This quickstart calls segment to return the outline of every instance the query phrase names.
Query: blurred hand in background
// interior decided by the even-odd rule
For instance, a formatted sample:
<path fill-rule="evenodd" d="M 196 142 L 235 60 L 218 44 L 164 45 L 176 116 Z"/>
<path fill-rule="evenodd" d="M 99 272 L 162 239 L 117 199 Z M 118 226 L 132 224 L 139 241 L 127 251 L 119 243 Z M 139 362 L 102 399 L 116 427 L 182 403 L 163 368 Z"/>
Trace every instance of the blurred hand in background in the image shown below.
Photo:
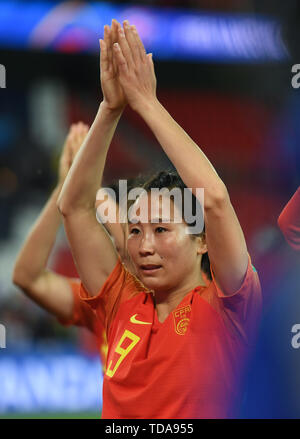
<path fill-rule="evenodd" d="M 71 125 L 70 129 L 65 141 L 61 155 L 59 163 L 58 176 L 58 180 L 59 184 L 63 184 L 64 181 L 71 166 L 76 154 L 83 142 L 89 130 L 89 126 L 81 122 Z"/>

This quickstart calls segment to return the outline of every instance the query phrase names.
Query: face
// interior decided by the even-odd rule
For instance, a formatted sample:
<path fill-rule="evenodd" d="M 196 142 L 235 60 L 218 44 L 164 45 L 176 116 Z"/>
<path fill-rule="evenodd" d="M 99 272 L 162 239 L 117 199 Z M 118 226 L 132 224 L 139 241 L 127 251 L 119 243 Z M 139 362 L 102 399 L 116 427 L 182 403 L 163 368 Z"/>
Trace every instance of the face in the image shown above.
<path fill-rule="evenodd" d="M 157 292 L 165 292 L 188 288 L 192 283 L 195 287 L 199 279 L 201 254 L 205 251 L 202 242 L 200 238 L 193 239 L 190 235 L 186 233 L 187 225 L 182 219 L 177 208 L 171 200 L 171 211 L 169 219 L 164 213 L 168 201 L 163 197 L 159 200 L 157 196 L 148 194 L 139 198 L 134 204 L 135 210 L 139 216 L 141 211 L 151 212 L 151 197 L 152 203 L 157 205 L 157 209 L 152 210 L 151 219 L 155 218 L 159 218 L 159 223 L 155 223 L 150 221 L 141 221 L 135 224 L 131 221 L 138 216 L 131 217 L 128 227 L 128 239 L 127 244 L 128 252 L 135 267 L 137 276 L 143 282 L 145 286 Z M 181 223 L 174 222 L 174 218 L 181 218 Z"/>

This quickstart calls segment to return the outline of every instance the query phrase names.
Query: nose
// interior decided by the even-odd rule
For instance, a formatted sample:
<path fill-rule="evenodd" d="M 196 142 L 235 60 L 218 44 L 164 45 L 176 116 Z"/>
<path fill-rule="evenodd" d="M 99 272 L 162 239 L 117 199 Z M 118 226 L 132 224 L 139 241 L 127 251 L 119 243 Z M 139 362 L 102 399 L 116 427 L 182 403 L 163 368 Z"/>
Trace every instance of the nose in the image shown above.
<path fill-rule="evenodd" d="M 141 256 L 153 255 L 155 252 L 154 246 L 153 237 L 151 233 L 145 233 L 143 237 L 140 242 L 139 252 Z"/>

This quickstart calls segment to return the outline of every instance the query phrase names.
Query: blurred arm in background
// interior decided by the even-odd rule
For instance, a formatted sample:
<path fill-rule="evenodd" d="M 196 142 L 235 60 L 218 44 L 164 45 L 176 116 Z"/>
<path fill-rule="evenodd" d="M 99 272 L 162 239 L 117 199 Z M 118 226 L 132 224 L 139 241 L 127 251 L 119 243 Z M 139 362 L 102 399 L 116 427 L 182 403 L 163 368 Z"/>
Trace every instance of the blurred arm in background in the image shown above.
<path fill-rule="evenodd" d="M 116 22 L 113 21 L 111 29 L 107 24 L 104 28 L 104 40 L 100 40 L 100 77 L 103 96 L 98 112 L 86 138 L 69 172 L 59 197 L 57 205 L 63 217 L 65 229 L 70 243 L 74 260 L 82 283 L 91 296 L 95 296 L 112 271 L 118 260 L 118 255 L 105 229 L 97 222 L 95 210 L 95 200 L 97 191 L 101 184 L 107 153 L 118 122 L 126 105 L 126 101 L 121 87 L 117 79 L 117 73 L 112 57 L 112 46 L 116 38 Z"/>
<path fill-rule="evenodd" d="M 13 274 L 13 282 L 22 289 L 25 294 L 45 309 L 60 319 L 70 319 L 73 312 L 74 299 L 72 291 L 72 279 L 57 274 L 51 271 L 46 268 L 49 256 L 53 247 L 61 222 L 61 218 L 56 204 L 60 191 L 74 158 L 84 139 L 88 131 L 88 126 L 81 123 L 72 125 L 65 141 L 64 147 L 60 158 L 58 182 L 43 210 L 34 225 L 18 255 Z"/>
<path fill-rule="evenodd" d="M 299 251 L 300 249 L 300 188 L 299 186 L 296 192 L 286 205 L 282 211 L 278 219 L 278 225 L 282 232 L 286 240 L 292 248 Z"/>

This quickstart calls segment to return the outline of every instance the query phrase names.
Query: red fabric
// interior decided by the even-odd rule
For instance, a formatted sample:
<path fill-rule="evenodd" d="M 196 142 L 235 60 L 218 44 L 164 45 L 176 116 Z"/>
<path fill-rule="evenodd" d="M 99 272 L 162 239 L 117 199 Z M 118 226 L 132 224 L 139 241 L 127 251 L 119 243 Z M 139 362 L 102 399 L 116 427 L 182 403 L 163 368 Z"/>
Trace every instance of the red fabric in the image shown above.
<path fill-rule="evenodd" d="M 81 315 L 82 319 L 75 317 L 75 321 L 79 323 L 69 323 L 79 326 L 82 328 L 78 335 L 78 340 L 80 348 L 86 353 L 93 354 L 96 352 L 103 352 L 101 355 L 102 365 L 104 359 L 106 359 L 107 344 L 105 336 L 96 337 L 100 329 L 95 331 L 95 329 L 87 317 L 90 315 L 90 309 L 86 305 L 87 311 L 86 309 L 87 316 Z M 78 278 L 77 272 L 69 247 L 61 247 L 56 251 L 54 260 L 52 265 L 52 269 L 55 273 L 60 274 L 68 278 Z M 80 313 L 80 306 L 82 306 L 81 302 L 78 303 L 78 289 L 74 280 L 70 279 L 71 285 L 76 288 L 73 289 L 75 306 L 74 307 L 74 312 Z M 103 346 L 100 346 L 101 342 L 103 338 Z M 93 316 L 91 321 L 93 324 Z"/>
<path fill-rule="evenodd" d="M 107 368 L 103 384 L 103 418 L 172 418 L 228 418 L 236 416 L 236 410 L 241 400 L 241 384 L 248 356 L 254 343 L 261 311 L 261 291 L 258 277 L 249 259 L 247 273 L 240 289 L 230 297 L 225 297 L 213 281 L 208 287 L 197 287 L 185 296 L 182 301 L 162 324 L 158 320 L 152 295 L 144 290 L 141 284 L 129 273 L 119 261 L 97 296 L 91 298 L 81 284 L 80 295 L 103 320 L 107 328 L 108 340 L 108 353 Z"/>
<path fill-rule="evenodd" d="M 81 300 L 79 296 L 80 288 L 81 283 L 80 283 L 79 279 L 74 279 L 68 278 L 69 282 L 72 289 L 73 295 L 73 316 L 69 319 L 58 319 L 60 323 L 66 326 L 74 325 L 83 327 L 88 329 L 95 337 L 95 342 L 100 355 L 104 371 L 107 357 L 107 344 L 105 332 L 104 327 L 102 323 L 99 319 L 95 312 L 85 302 Z"/>
<path fill-rule="evenodd" d="M 300 188 L 299 186 L 296 192 L 284 208 L 280 215 L 278 219 L 278 224 L 286 240 L 293 249 L 300 251 Z"/>

